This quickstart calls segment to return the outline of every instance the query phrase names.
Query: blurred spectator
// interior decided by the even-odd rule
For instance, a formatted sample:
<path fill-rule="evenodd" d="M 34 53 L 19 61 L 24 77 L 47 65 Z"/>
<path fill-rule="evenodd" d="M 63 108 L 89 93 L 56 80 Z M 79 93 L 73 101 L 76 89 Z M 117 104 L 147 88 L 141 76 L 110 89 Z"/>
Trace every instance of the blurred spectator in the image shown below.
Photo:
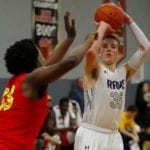
<path fill-rule="evenodd" d="M 143 82 L 139 83 L 137 87 L 136 95 L 136 99 L 135 103 L 137 107 L 139 112 L 138 113 L 136 118 L 136 122 L 142 127 L 146 127 L 150 126 L 150 107 L 148 101 L 147 102 L 144 96 L 145 95 L 149 92 L 149 84 L 145 81 Z"/>
<path fill-rule="evenodd" d="M 71 116 L 68 109 L 69 109 L 69 101 L 68 97 L 63 97 L 65 98 L 60 99 L 59 105 L 55 106 L 53 110 L 54 110 L 55 114 L 55 120 L 54 118 L 50 118 L 53 119 L 50 121 L 54 122 L 55 126 L 51 127 L 51 131 L 59 132 L 60 134 L 61 143 L 62 147 L 61 145 L 61 150 L 73 150 L 73 146 L 75 134 L 76 130 L 78 126 L 77 127 L 76 119 L 71 117 Z"/>
<path fill-rule="evenodd" d="M 138 112 L 137 116 L 135 120 L 137 123 L 141 128 L 142 132 L 149 134 L 150 134 L 150 100 L 149 85 L 147 81 L 142 81 L 144 82 L 139 83 L 137 87 L 136 95 L 136 99 L 135 103 L 138 108 Z M 149 148 L 150 150 L 150 142 L 145 142 L 148 144 L 146 144 Z"/>
<path fill-rule="evenodd" d="M 78 102 L 81 110 L 82 115 L 84 111 L 84 101 L 83 86 L 83 77 L 78 77 L 75 81 L 75 83 L 72 89 L 70 94 L 70 98 Z"/>
<path fill-rule="evenodd" d="M 68 101 L 68 111 L 71 117 L 71 118 L 75 118 L 75 115 L 73 111 L 72 103 L 70 102 L 70 98 L 68 97 L 66 97 Z M 55 105 L 54 104 L 53 109 L 57 111 L 59 108 L 60 107 L 58 103 L 57 105 Z"/>
<path fill-rule="evenodd" d="M 135 127 L 136 127 L 135 121 L 134 120 L 136 116 L 137 112 L 137 108 L 134 106 L 129 106 L 126 111 L 123 112 L 119 128 L 119 130 L 122 136 L 124 145 L 124 149 L 126 150 L 130 150 L 130 144 L 128 143 L 131 143 L 135 145 L 139 148 L 138 144 L 139 140 L 139 136 L 138 135 Z"/>
<path fill-rule="evenodd" d="M 82 120 L 82 117 L 79 105 L 76 101 L 72 100 L 70 100 L 70 101 L 72 105 L 73 112 L 74 112 L 77 124 L 79 126 Z"/>
<path fill-rule="evenodd" d="M 135 121 L 135 118 L 138 112 L 138 110 L 136 106 L 135 105 L 131 105 L 127 107 L 126 111 L 123 112 L 122 117 L 119 128 L 119 130 L 122 136 L 124 145 L 124 150 L 132 150 L 134 148 L 136 150 L 142 150 L 143 146 L 145 142 L 145 141 L 149 141 L 150 139 L 150 134 L 149 134 L 145 132 L 140 129 L 140 126 L 137 125 Z M 150 149 L 145 149 L 148 150 Z"/>
<path fill-rule="evenodd" d="M 48 96 L 48 114 L 46 119 L 39 134 L 39 136 L 36 142 L 34 150 L 60 150 L 61 146 L 61 143 L 60 138 L 58 134 L 54 132 L 52 132 L 48 129 L 51 127 L 48 127 L 54 125 L 50 122 L 51 118 L 55 118 L 55 115 L 53 109 L 51 105 L 52 98 L 49 94 Z"/>
<path fill-rule="evenodd" d="M 71 97 L 66 97 L 68 100 L 68 105 L 69 103 L 68 110 L 68 111 L 72 119 L 76 119 L 77 121 L 77 125 L 79 126 L 81 122 L 82 118 L 82 116 L 79 104 L 78 102 L 72 99 L 69 98 Z M 52 108 L 55 110 L 59 109 L 59 105 L 56 105 Z"/>

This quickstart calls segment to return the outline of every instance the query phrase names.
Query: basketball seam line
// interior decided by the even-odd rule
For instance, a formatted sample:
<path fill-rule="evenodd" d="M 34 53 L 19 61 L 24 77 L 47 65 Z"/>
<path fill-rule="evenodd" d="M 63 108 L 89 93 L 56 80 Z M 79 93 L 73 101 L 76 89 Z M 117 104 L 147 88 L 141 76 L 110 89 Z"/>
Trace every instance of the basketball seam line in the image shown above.
<path fill-rule="evenodd" d="M 102 13 L 104 12 L 100 10 L 101 13 L 105 15 L 110 19 L 113 19 L 111 17 L 104 13 Z M 115 20 L 115 21 L 118 25 L 122 25 L 120 23 Z"/>

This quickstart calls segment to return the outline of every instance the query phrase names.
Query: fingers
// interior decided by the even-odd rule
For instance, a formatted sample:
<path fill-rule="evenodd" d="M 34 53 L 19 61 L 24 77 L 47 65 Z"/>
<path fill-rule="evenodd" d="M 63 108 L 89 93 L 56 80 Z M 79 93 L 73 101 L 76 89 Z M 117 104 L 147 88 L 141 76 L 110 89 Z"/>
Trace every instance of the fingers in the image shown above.
<path fill-rule="evenodd" d="M 125 23 L 129 24 L 130 23 L 134 20 L 133 19 L 131 16 L 130 17 L 128 13 L 124 11 L 123 6 L 122 7 L 120 2 L 117 2 L 117 4 L 120 8 L 124 15 L 124 17 Z"/>
<path fill-rule="evenodd" d="M 123 7 L 120 2 L 117 2 L 117 6 L 118 4 L 120 11 L 123 12 L 121 13 L 125 15 L 126 13 L 123 8 Z"/>
<path fill-rule="evenodd" d="M 124 7 L 122 7 L 120 2 L 117 2 L 117 5 L 122 8 Z"/>
<path fill-rule="evenodd" d="M 100 22 L 96 22 L 94 19 L 94 24 L 97 26 L 99 26 Z"/>
<path fill-rule="evenodd" d="M 64 18 L 65 23 L 68 24 L 69 22 L 69 17 L 71 14 L 71 12 L 67 10 L 65 13 Z"/>
<path fill-rule="evenodd" d="M 76 35 L 75 22 L 76 21 L 72 18 L 73 19 L 70 19 L 71 11 L 67 10 L 65 13 L 64 18 L 65 29 L 68 37 L 74 38 Z"/>
<path fill-rule="evenodd" d="M 65 12 L 64 19 L 66 26 L 69 26 L 70 25 L 69 20 L 70 14 L 71 16 L 71 11 L 68 10 Z M 75 27 L 75 20 L 73 19 L 71 19 L 71 26 L 74 27 Z"/>
<path fill-rule="evenodd" d="M 111 27 L 111 25 L 103 21 L 102 20 L 99 27 L 100 27 L 99 32 L 101 32 L 101 30 L 105 30 L 105 32 L 106 34 L 112 34 L 112 33 L 115 33 L 117 31 Z M 101 26 L 101 27 L 100 26 Z"/>
<path fill-rule="evenodd" d="M 122 6 L 120 2 L 117 2 L 117 4 L 122 11 L 124 12 L 123 6 Z"/>
<path fill-rule="evenodd" d="M 97 30 L 99 26 L 100 26 L 101 22 L 102 21 L 98 22 L 94 21 L 94 23 L 96 27 Z"/>
<path fill-rule="evenodd" d="M 71 21 L 72 27 L 75 27 L 75 20 L 73 18 Z"/>
<path fill-rule="evenodd" d="M 98 27 L 99 29 L 101 25 L 102 26 L 106 29 L 106 31 L 112 32 L 112 33 L 116 31 L 111 27 L 111 25 L 103 21 L 98 22 L 94 21 L 95 26 L 96 24 L 96 29 L 99 30 Z M 100 31 L 102 29 L 101 27 Z"/>
<path fill-rule="evenodd" d="M 131 24 L 129 23 L 133 22 L 133 18 L 126 13 L 124 13 L 124 19 L 126 24 Z"/>
<path fill-rule="evenodd" d="M 66 19 L 71 15 L 71 11 L 68 10 L 65 12 L 64 19 Z"/>

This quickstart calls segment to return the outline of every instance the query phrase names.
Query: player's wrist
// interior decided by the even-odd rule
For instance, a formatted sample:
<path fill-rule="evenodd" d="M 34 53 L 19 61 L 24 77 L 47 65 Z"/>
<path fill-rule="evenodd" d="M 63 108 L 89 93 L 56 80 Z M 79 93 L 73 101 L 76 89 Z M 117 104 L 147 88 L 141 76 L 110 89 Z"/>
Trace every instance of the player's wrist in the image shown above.
<path fill-rule="evenodd" d="M 97 31 L 98 35 L 103 34 L 108 30 L 109 26 L 108 24 L 102 21 L 98 28 L 97 27 Z"/>
<path fill-rule="evenodd" d="M 129 18 L 127 22 L 128 26 L 129 25 L 134 22 L 133 18 Z"/>
<path fill-rule="evenodd" d="M 130 16 L 125 12 L 124 15 L 124 19 L 125 23 L 129 25 L 130 24 L 134 21 L 132 17 Z"/>
<path fill-rule="evenodd" d="M 74 37 L 69 36 L 66 38 L 67 39 L 65 40 L 72 41 L 76 38 Z"/>

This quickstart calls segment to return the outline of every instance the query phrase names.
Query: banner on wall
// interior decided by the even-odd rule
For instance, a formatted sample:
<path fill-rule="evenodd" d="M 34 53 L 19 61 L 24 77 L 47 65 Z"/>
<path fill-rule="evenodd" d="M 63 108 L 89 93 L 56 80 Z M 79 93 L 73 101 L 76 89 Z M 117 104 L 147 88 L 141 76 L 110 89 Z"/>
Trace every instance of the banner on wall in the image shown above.
<path fill-rule="evenodd" d="M 126 52 L 125 54 L 126 44 L 126 32 L 125 25 L 123 25 L 114 33 L 112 34 L 115 35 L 120 41 L 120 50 L 121 54 L 120 55 L 119 60 L 122 60 L 125 56 Z M 126 9 L 126 5 L 125 0 L 105 0 L 102 2 L 106 3 L 110 3 L 108 2 L 115 3 L 119 2 L 120 3 L 122 8 L 125 10 Z"/>
<path fill-rule="evenodd" d="M 35 43 L 39 50 L 40 54 L 40 61 L 44 61 L 45 60 L 52 54 L 53 50 L 56 46 L 58 44 L 59 24 L 59 0 L 32 0 L 32 36 Z"/>

